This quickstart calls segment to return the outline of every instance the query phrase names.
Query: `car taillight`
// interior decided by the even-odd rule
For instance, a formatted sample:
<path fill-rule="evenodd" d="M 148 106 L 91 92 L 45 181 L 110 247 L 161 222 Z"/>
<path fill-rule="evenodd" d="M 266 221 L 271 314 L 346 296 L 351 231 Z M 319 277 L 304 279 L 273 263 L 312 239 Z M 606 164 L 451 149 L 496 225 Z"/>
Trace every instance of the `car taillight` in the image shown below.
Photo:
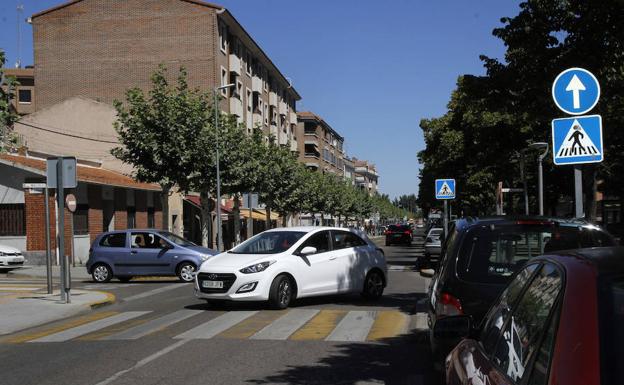
<path fill-rule="evenodd" d="M 450 294 L 446 293 L 441 293 L 439 299 L 436 303 L 436 314 L 439 316 L 447 316 L 462 315 L 463 311 L 461 303 L 458 299 Z"/>
<path fill-rule="evenodd" d="M 404 232 L 404 234 L 409 235 L 411 235 L 411 231 L 408 230 Z"/>
<path fill-rule="evenodd" d="M 384 233 L 385 235 L 389 235 L 391 232 L 388 230 L 387 229 Z"/>

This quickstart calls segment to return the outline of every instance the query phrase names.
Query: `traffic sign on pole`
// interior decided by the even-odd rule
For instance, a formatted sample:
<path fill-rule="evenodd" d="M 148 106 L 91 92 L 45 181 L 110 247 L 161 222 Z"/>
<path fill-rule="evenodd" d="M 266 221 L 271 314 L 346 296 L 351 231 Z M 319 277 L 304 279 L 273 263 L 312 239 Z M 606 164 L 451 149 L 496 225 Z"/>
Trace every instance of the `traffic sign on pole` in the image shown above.
<path fill-rule="evenodd" d="M 455 183 L 455 179 L 436 179 L 435 182 L 436 199 L 442 200 L 455 199 L 456 194 Z"/>
<path fill-rule="evenodd" d="M 602 121 L 600 115 L 591 115 L 557 119 L 552 120 L 553 160 L 556 165 L 592 163 L 602 162 L 604 157 L 604 150 L 602 136 Z"/>
<path fill-rule="evenodd" d="M 573 115 L 581 115 L 586 113 L 592 109 L 597 103 L 600 96 L 600 86 L 596 77 L 590 72 L 581 68 L 569 68 L 558 75 L 555 80 L 552 87 L 552 96 L 557 107 L 566 113 Z"/>

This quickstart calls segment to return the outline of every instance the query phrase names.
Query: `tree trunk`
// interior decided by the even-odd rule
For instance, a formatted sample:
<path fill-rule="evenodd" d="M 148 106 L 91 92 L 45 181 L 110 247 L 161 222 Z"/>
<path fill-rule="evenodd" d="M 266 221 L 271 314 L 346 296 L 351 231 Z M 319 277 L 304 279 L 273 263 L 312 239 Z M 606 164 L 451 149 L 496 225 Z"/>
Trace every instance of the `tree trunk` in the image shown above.
<path fill-rule="evenodd" d="M 168 231 L 175 230 L 169 228 L 169 203 L 168 201 L 170 189 L 169 186 L 165 186 L 161 185 L 162 190 L 160 195 L 162 211 L 162 229 Z"/>
<path fill-rule="evenodd" d="M 324 226 L 324 213 L 321 212 L 320 215 L 321 221 L 320 225 L 323 226 Z"/>
<path fill-rule="evenodd" d="M 240 231 L 241 233 L 240 222 L 240 198 L 238 194 L 235 194 L 234 197 L 233 215 L 234 219 L 234 244 L 237 245 L 241 243 L 241 238 Z"/>
<path fill-rule="evenodd" d="M 269 205 L 266 205 L 265 211 L 266 215 L 266 226 L 267 230 L 271 229 L 272 228 L 271 219 L 271 209 Z"/>
<path fill-rule="evenodd" d="M 288 227 L 288 218 L 289 214 L 285 214 L 282 218 L 282 227 Z"/>
<path fill-rule="evenodd" d="M 211 200 L 207 191 L 201 191 L 200 194 L 201 216 L 202 246 L 207 247 L 212 247 L 212 233 Z"/>

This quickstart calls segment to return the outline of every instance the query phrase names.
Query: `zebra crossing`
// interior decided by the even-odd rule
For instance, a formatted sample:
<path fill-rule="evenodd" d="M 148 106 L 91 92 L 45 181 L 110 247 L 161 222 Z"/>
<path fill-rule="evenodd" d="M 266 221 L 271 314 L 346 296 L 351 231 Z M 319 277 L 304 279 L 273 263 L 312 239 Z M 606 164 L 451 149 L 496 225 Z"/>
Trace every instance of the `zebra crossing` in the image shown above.
<path fill-rule="evenodd" d="M 156 333 L 167 331 L 161 334 L 175 340 L 201 340 L 217 338 L 228 339 L 299 341 L 372 342 L 386 338 L 395 337 L 408 332 L 413 317 L 396 310 L 349 310 L 296 308 L 281 311 L 261 310 L 229 311 L 211 311 L 184 309 L 165 314 L 156 314 L 152 311 L 137 311 L 109 312 L 94 316 L 75 319 L 46 330 L 40 330 L 31 334 L 21 334 L 0 342 L 17 343 L 55 343 L 75 340 L 90 341 L 122 341 L 137 340 Z"/>

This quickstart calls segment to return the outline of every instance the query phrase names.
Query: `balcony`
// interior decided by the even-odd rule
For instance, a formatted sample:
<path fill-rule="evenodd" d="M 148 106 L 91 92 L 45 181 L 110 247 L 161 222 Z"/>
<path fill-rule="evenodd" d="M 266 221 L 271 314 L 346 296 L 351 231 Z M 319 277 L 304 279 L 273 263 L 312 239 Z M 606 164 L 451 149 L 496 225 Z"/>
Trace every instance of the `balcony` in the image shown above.
<path fill-rule="evenodd" d="M 280 115 L 285 116 L 287 115 L 288 108 L 286 103 L 282 101 L 280 101 L 278 106 L 279 112 Z"/>
<path fill-rule="evenodd" d="M 263 124 L 263 119 L 261 114 L 259 113 L 253 113 L 253 122 L 252 122 L 254 127 L 259 126 L 260 128 Z"/>
<path fill-rule="evenodd" d="M 242 68 L 241 59 L 235 54 L 230 54 L 229 57 L 229 71 L 235 73 L 239 76 L 240 76 L 242 72 Z"/>
<path fill-rule="evenodd" d="M 290 113 L 290 117 L 289 122 L 291 124 L 297 124 L 297 115 L 296 113 L 291 111 Z"/>
<path fill-rule="evenodd" d="M 233 97 L 232 96 L 229 100 L 230 114 L 235 115 L 240 118 L 244 117 L 243 116 L 243 108 L 241 100 L 237 98 Z"/>
<path fill-rule="evenodd" d="M 362 176 L 356 176 L 355 179 L 356 182 L 359 183 L 365 183 L 365 178 Z"/>
<path fill-rule="evenodd" d="M 276 125 L 272 124 L 270 126 L 270 131 L 269 131 L 272 136 L 277 140 L 278 138 L 278 129 Z"/>
<path fill-rule="evenodd" d="M 290 150 L 294 152 L 297 151 L 298 151 L 298 145 L 297 141 L 293 138 L 290 142 Z"/>
<path fill-rule="evenodd" d="M 277 99 L 278 101 L 277 95 L 275 92 L 271 91 L 270 93 L 269 91 L 269 105 L 272 106 L 277 107 L 278 105 Z"/>
<path fill-rule="evenodd" d="M 279 135 L 279 144 L 282 145 L 288 145 L 288 137 L 287 135 L 282 133 L 283 134 Z"/>
<path fill-rule="evenodd" d="M 262 79 L 256 75 L 253 75 L 252 78 L 252 91 L 255 93 L 262 93 Z"/>

